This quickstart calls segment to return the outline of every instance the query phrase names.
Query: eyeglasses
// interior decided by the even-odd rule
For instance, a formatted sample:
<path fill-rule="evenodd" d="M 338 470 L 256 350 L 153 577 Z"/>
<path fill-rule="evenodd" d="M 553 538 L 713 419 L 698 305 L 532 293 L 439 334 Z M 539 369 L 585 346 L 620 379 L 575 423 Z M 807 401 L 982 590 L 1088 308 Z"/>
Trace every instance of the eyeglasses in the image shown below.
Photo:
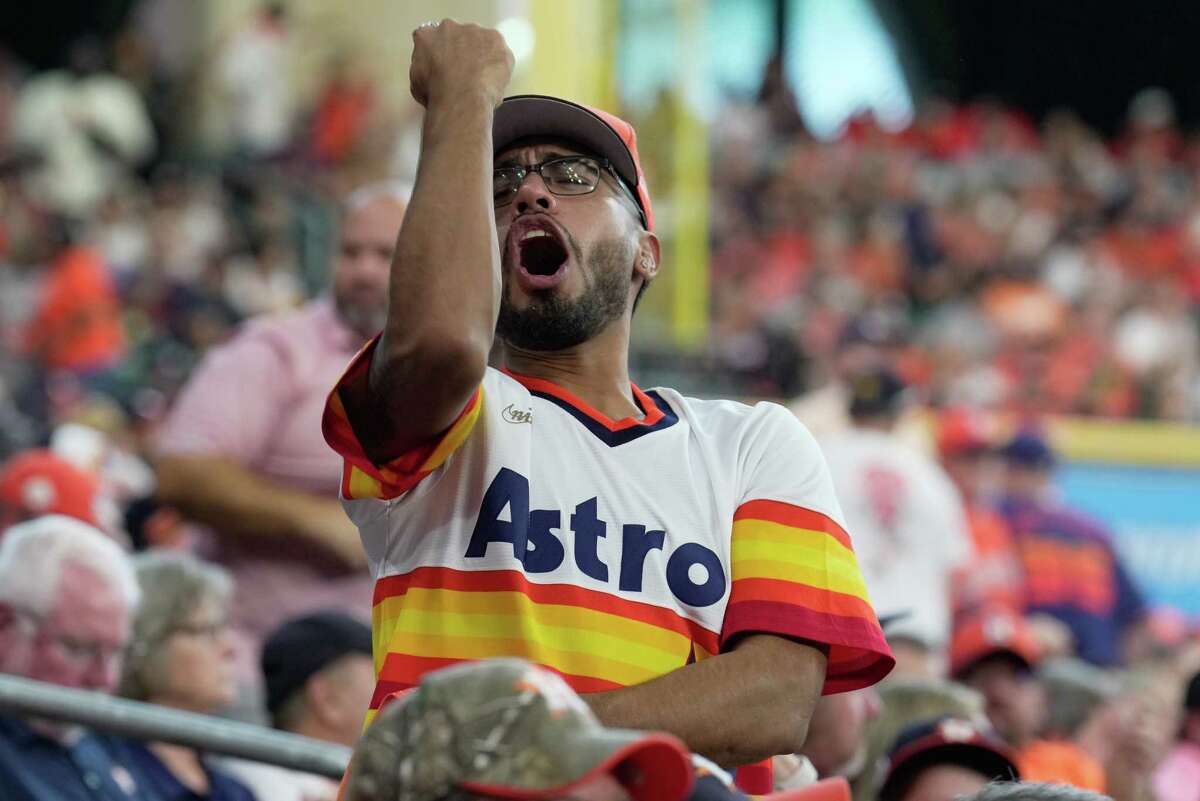
<path fill-rule="evenodd" d="M 227 617 L 204 623 L 191 623 L 181 624 L 171 629 L 171 634 L 182 634 L 214 640 L 227 631 L 229 627 L 229 621 Z"/>
<path fill-rule="evenodd" d="M 576 196 L 592 193 L 599 184 L 602 172 L 607 171 L 615 178 L 619 186 L 634 200 L 644 224 L 644 215 L 632 192 L 620 177 L 607 159 L 596 159 L 584 156 L 568 156 L 554 158 L 532 165 L 513 165 L 495 168 L 493 172 L 493 205 L 498 208 L 509 204 L 518 193 L 526 177 L 534 171 L 540 175 L 547 188 L 552 194 L 562 196 Z"/>
<path fill-rule="evenodd" d="M 27 609 L 16 609 L 17 615 L 34 624 L 38 636 L 43 637 L 54 644 L 66 660 L 80 668 L 85 668 L 99 661 L 107 665 L 124 658 L 128 651 L 127 646 L 115 646 L 98 642 L 80 639 L 48 630 L 44 616 Z"/>

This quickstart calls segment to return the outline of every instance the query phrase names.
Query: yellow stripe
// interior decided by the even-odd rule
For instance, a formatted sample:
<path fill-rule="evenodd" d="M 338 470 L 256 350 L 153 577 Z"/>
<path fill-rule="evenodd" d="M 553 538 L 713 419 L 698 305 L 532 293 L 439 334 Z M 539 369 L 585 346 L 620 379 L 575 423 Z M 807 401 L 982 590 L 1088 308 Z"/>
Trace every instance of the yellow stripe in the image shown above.
<path fill-rule="evenodd" d="M 473 400 L 473 406 L 447 433 L 437 447 L 421 467 L 421 472 L 430 472 L 438 468 L 462 443 L 471 432 L 481 412 L 484 402 L 484 393 L 481 386 Z"/>
<path fill-rule="evenodd" d="M 687 656 L 655 668 L 634 665 L 571 648 L 554 648 L 543 643 L 521 638 L 466 636 L 448 636 L 431 633 L 410 633 L 398 630 L 394 634 L 389 648 L 392 653 L 431 658 L 451 658 L 474 660 L 503 656 L 522 657 L 566 673 L 603 679 L 624 685 L 641 683 L 683 665 Z M 585 645 L 588 632 L 581 632 L 580 641 L 575 645 Z"/>
<path fill-rule="evenodd" d="M 381 483 L 356 466 L 350 465 L 350 478 L 349 485 L 350 499 L 383 498 Z"/>
<path fill-rule="evenodd" d="M 558 604 L 536 604 L 521 592 L 464 592 L 415 588 L 402 597 L 386 599 L 377 606 L 379 624 L 392 630 L 416 633 L 429 629 L 462 636 L 494 636 L 531 639 L 542 642 L 567 642 L 578 639 L 581 644 L 574 647 L 599 655 L 619 653 L 622 660 L 657 670 L 663 663 L 674 664 L 685 657 L 692 642 L 688 636 L 639 621 L 590 609 Z"/>
<path fill-rule="evenodd" d="M 776 561 L 801 568 L 828 570 L 838 575 L 851 576 L 859 573 L 859 567 L 854 556 L 848 553 L 842 548 L 822 548 L 800 543 L 781 544 L 769 541 L 744 540 L 735 543 L 732 548 L 732 560 L 734 564 L 744 561 Z M 748 577 L 734 570 L 734 580 Z"/>
<path fill-rule="evenodd" d="M 770 543 L 785 547 L 798 545 L 813 550 L 818 550 L 840 559 L 857 560 L 852 551 L 844 546 L 839 540 L 825 532 L 790 526 L 774 522 L 747 518 L 734 523 L 732 531 L 732 550 L 735 557 L 740 543 L 757 542 Z"/>
<path fill-rule="evenodd" d="M 814 566 L 786 563 L 773 559 L 761 559 L 746 558 L 732 560 L 733 580 L 752 578 L 772 579 L 795 583 L 855 596 L 867 600 L 869 596 L 859 571 L 833 562 Z"/>

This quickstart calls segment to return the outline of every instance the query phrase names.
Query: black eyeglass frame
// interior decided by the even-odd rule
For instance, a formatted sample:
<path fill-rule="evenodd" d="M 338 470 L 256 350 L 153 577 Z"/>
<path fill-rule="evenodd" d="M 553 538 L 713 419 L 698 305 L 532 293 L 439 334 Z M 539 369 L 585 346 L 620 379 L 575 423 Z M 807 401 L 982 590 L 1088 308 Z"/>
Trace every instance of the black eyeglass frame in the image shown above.
<path fill-rule="evenodd" d="M 636 195 L 616 170 L 609 159 L 578 155 L 554 157 L 531 165 L 512 164 L 493 168 L 493 187 L 499 173 L 506 172 L 515 173 L 515 180 L 512 185 L 512 191 L 504 201 L 498 201 L 493 190 L 493 202 L 496 209 L 508 205 L 515 198 L 528 175 L 536 172 L 541 176 L 543 170 L 546 166 L 568 161 L 576 161 L 594 164 L 598 169 L 596 182 L 585 191 L 572 193 L 555 191 L 551 182 L 543 181 L 551 194 L 563 197 L 576 197 L 593 193 L 600 184 L 600 174 L 605 171 L 611 174 L 621 189 L 629 196 L 637 209 L 642 226 L 646 228 L 646 216 Z"/>

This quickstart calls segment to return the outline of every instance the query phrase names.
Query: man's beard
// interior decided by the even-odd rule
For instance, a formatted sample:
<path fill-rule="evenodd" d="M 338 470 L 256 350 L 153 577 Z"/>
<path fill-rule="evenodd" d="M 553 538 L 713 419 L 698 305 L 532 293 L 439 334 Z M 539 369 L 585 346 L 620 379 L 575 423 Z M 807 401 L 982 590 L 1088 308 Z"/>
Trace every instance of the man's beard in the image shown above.
<path fill-rule="evenodd" d="M 387 316 L 387 306 L 385 302 L 367 305 L 354 302 L 335 295 L 335 307 L 340 318 L 347 327 L 366 338 L 373 336 L 383 329 Z"/>
<path fill-rule="evenodd" d="M 571 348 L 589 340 L 625 313 L 629 289 L 629 272 L 621 267 L 629 260 L 628 245 L 624 240 L 614 239 L 596 243 L 583 272 L 585 289 L 577 299 L 564 299 L 553 289 L 534 292 L 529 305 L 522 309 L 514 308 L 509 295 L 511 279 L 509 269 L 504 269 L 501 305 L 497 323 L 497 335 L 511 346 L 530 351 L 557 351 Z M 575 256 L 575 264 L 583 266 L 578 246 L 572 241 L 569 245 Z"/>

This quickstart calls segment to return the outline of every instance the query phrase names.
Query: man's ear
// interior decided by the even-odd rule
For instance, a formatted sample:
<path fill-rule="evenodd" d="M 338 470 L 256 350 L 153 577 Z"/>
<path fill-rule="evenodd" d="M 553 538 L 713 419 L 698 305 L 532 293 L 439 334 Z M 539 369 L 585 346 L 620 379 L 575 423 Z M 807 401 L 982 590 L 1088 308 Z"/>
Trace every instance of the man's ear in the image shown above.
<path fill-rule="evenodd" d="M 645 284 L 649 284 L 657 275 L 659 268 L 661 254 L 659 238 L 652 232 L 643 231 L 640 237 L 638 249 L 634 264 L 634 270 L 635 274 L 641 275 Z"/>

